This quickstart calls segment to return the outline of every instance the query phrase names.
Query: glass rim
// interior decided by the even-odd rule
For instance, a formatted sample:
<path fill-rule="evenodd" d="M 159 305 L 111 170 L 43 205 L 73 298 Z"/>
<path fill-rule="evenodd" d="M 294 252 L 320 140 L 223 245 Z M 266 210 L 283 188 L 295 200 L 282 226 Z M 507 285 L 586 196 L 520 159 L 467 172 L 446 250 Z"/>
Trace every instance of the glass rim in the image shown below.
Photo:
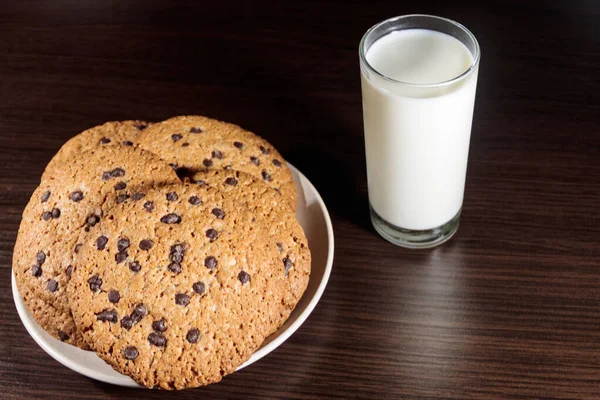
<path fill-rule="evenodd" d="M 367 30 L 363 36 L 359 44 L 359 54 L 361 62 L 372 72 L 383 79 L 396 84 L 400 84 L 412 87 L 427 88 L 432 88 L 450 85 L 464 79 L 470 75 L 478 66 L 480 58 L 480 46 L 474 34 L 463 25 L 453 20 L 446 18 L 433 15 L 423 14 L 409 14 L 389 18 L 377 23 Z M 364 49 L 367 37 L 376 29 L 385 23 L 394 22 L 401 19 L 405 19 L 409 17 L 422 17 L 444 21 L 453 25 L 465 32 L 469 38 L 473 41 L 475 49 L 472 62 L 468 69 L 461 74 L 451 79 L 437 83 L 425 84 L 410 83 L 394 79 L 382 74 L 378 71 L 367 61 Z M 420 29 L 418 28 L 408 28 L 411 29 Z"/>

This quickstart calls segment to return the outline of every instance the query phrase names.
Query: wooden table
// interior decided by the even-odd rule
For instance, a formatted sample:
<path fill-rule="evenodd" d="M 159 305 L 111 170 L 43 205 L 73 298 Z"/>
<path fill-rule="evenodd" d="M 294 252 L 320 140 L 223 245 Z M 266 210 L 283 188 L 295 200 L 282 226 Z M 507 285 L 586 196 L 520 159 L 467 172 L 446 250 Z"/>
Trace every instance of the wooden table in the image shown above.
<path fill-rule="evenodd" d="M 217 398 L 227 399 L 404 398 L 417 399 L 600 398 L 600 33 L 600 3 L 592 1 L 505 1 L 497 7 L 459 1 L 381 1 L 374 5 L 337 2 L 269 2 L 115 1 L 18 1 L 3 3 L 0 14 L 0 302 L 0 399 Z M 11 255 L 22 211 L 52 154 L 72 135 L 107 120 L 139 119 L 160 120 L 174 115 L 199 113 L 237 123 L 266 137 L 317 186 L 331 211 L 336 237 L 336 253 L 331 279 L 322 300 L 305 324 L 283 345 L 263 360 L 209 387 L 177 393 L 125 389 L 93 381 L 63 367 L 42 351 L 28 335 L 14 309 L 10 286 Z M 442 15 L 462 22 L 478 36 L 482 53 L 463 216 L 459 232 L 450 242 L 434 250 L 411 251 L 393 246 L 379 237 L 369 224 L 357 47 L 362 35 L 372 24 L 391 16 L 416 12 Z"/>

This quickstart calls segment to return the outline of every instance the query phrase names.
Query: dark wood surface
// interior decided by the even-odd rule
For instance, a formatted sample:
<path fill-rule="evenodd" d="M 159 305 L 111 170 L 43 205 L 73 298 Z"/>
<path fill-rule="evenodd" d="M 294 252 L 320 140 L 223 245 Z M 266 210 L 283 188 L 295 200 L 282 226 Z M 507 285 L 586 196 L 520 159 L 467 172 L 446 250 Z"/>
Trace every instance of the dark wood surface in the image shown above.
<path fill-rule="evenodd" d="M 97 1 L 18 1 L 3 2 L 0 8 L 0 302 L 0 399 L 226 398 L 287 399 L 341 398 L 480 399 L 600 399 L 600 18 L 600 3 L 591 0 L 551 1 L 505 1 L 500 5 L 454 1 L 301 2 Z M 64 141 L 82 130 L 109 120 L 138 119 L 157 120 L 180 114 L 202 114 L 234 122 L 265 136 L 318 187 L 331 212 L 336 237 L 335 262 L 327 290 L 310 318 L 286 343 L 261 361 L 209 387 L 175 393 L 125 389 L 93 381 L 61 366 L 36 345 L 20 322 L 12 300 L 10 282 L 12 250 L 23 209 L 47 162 Z M 442 15 L 462 22 L 474 32 L 483 47 L 463 215 L 460 230 L 450 242 L 432 251 L 408 251 L 383 241 L 369 225 L 357 45 L 365 29 L 387 17 L 416 12 Z"/>

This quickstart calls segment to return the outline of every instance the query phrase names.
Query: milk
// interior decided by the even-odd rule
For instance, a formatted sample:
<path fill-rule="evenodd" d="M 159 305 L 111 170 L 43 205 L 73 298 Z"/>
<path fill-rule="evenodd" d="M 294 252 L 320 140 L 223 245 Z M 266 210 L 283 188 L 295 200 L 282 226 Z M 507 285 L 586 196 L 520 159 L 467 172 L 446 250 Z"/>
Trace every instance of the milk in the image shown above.
<path fill-rule="evenodd" d="M 367 51 L 366 60 L 374 70 L 387 77 L 407 84 L 391 81 L 363 67 L 361 73 L 369 200 L 375 212 L 386 221 L 398 227 L 413 230 L 426 230 L 445 224 L 458 214 L 462 206 L 477 76 L 476 70 L 456 82 L 434 85 L 454 79 L 467 71 L 473 63 L 473 56 L 464 44 L 450 35 L 426 29 L 407 29 L 390 33 L 377 40 Z"/>

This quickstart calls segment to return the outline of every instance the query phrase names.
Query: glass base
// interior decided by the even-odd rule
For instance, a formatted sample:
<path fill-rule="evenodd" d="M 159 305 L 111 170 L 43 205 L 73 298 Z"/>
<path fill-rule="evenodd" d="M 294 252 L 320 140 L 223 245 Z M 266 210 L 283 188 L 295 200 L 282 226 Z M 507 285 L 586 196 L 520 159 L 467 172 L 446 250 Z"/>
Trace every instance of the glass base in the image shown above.
<path fill-rule="evenodd" d="M 376 231 L 385 239 L 394 244 L 402 247 L 414 249 L 423 249 L 437 246 L 449 240 L 456 232 L 459 225 L 461 210 L 449 221 L 437 227 L 426 230 L 411 230 L 398 227 L 386 221 L 377 214 L 374 209 L 370 205 L 371 222 Z"/>

